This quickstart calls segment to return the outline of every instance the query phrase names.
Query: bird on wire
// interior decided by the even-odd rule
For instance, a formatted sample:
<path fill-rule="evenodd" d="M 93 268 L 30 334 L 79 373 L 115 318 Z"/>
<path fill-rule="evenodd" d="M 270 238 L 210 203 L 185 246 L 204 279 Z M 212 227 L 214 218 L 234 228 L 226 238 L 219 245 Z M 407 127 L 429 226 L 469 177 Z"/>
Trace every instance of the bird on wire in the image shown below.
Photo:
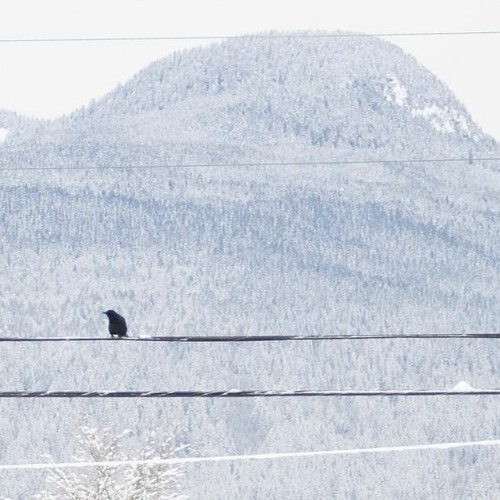
<path fill-rule="evenodd" d="M 108 310 L 102 313 L 108 317 L 109 323 L 108 327 L 111 337 L 117 336 L 118 338 L 127 336 L 127 326 L 124 317 L 119 314 L 113 310 Z"/>

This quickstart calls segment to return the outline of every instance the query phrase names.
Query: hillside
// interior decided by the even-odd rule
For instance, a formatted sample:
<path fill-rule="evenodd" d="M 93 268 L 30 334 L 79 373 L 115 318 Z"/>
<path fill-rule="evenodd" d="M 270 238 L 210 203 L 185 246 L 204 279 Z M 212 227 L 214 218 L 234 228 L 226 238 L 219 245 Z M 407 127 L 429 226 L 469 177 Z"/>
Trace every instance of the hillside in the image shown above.
<path fill-rule="evenodd" d="M 13 144 L 32 142 L 55 145 L 91 160 L 101 159 L 107 148 L 125 143 L 135 159 L 151 156 L 163 161 L 193 154 L 200 160 L 214 154 L 214 149 L 238 157 L 255 154 L 255 150 L 270 149 L 282 160 L 285 148 L 292 144 L 311 150 L 308 154 L 334 154 L 335 158 L 344 159 L 362 149 L 376 158 L 384 158 L 384 153 L 404 158 L 439 152 L 443 155 L 460 152 L 468 154 L 492 145 L 492 140 L 484 136 L 463 107 L 437 78 L 397 47 L 374 37 L 307 38 L 242 38 L 180 53 L 154 63 L 104 98 L 60 120 L 36 123 L 32 130 L 10 137 Z M 114 157 L 117 151 L 108 151 Z"/>
<path fill-rule="evenodd" d="M 500 164 L 476 159 L 494 155 L 497 145 L 482 132 L 448 89 L 412 58 L 393 45 L 371 37 L 308 38 L 238 39 L 180 53 L 152 64 L 101 100 L 58 120 L 10 123 L 10 132 L 0 146 L 1 266 L 4 284 L 0 296 L 0 335 L 107 336 L 103 310 L 114 308 L 128 318 L 131 335 L 166 334 L 286 334 L 499 331 Z M 71 346 L 4 345 L 2 389 L 331 389 L 450 388 L 462 379 L 477 387 L 498 387 L 497 341 L 406 341 L 354 342 L 305 345 L 137 346 L 133 343 Z M 37 461 L 48 450 L 58 459 L 70 460 L 70 434 L 82 415 L 89 413 L 98 422 L 131 428 L 139 437 L 157 421 L 175 425 L 194 455 L 310 450 L 496 438 L 499 430 L 499 404 L 494 398 L 455 400 L 209 401 L 88 402 L 24 401 L 2 403 L 1 462 Z M 262 464 L 193 466 L 185 484 L 192 498 L 297 498 L 327 496 L 361 498 L 386 493 L 388 498 L 429 498 L 439 490 L 442 498 L 454 498 L 467 491 L 477 498 L 489 498 L 500 489 L 494 470 L 498 451 L 469 449 L 442 455 L 415 454 L 389 458 L 329 461 L 280 462 L 268 469 Z M 20 499 L 36 489 L 40 475 L 2 475 L 3 493 Z M 468 158 L 466 162 L 404 162 L 424 158 Z M 244 163 L 277 165 L 235 166 Z"/>

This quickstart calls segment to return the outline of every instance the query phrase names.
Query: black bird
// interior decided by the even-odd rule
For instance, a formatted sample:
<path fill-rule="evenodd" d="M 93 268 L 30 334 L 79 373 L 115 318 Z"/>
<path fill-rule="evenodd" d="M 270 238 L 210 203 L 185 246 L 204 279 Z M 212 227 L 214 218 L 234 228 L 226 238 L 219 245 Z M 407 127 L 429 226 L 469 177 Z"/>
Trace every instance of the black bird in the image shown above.
<path fill-rule="evenodd" d="M 112 337 L 116 336 L 121 337 L 125 337 L 127 333 L 127 327 L 125 319 L 119 314 L 112 310 L 109 310 L 102 313 L 108 317 L 109 323 L 109 327 L 108 325 L 109 332 Z"/>

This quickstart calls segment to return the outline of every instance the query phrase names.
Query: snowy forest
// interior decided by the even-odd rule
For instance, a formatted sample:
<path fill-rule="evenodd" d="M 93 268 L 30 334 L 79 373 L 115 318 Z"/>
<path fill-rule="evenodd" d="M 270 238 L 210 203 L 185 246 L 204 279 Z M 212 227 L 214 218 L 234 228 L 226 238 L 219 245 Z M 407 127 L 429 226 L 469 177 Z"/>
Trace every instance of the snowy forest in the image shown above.
<path fill-rule="evenodd" d="M 130 336 L 169 335 L 213 335 L 423 333 L 500 332 L 500 168 L 498 144 L 474 123 L 465 108 L 436 77 L 396 46 L 373 37 L 290 37 L 234 39 L 174 54 L 149 66 L 105 97 L 65 117 L 44 121 L 0 111 L 0 204 L 1 250 L 0 337 L 76 336 L 108 337 L 105 309 L 115 309 L 127 318 Z M 500 438 L 500 403 L 496 396 L 431 398 L 156 400 L 0 400 L 0 463 L 68 462 L 81 453 L 81 432 L 99 428 L 124 440 L 123 456 L 148 453 L 152 432 L 164 433 L 179 457 L 324 450 L 492 439 Z M 477 388 L 498 388 L 499 340 L 400 339 L 302 343 L 193 344 L 116 342 L 96 343 L 2 343 L 0 391 L 23 390 L 450 389 L 462 380 Z M 208 499 L 409 498 L 495 498 L 500 494 L 499 447 L 375 455 L 323 457 L 254 462 L 190 464 L 176 471 L 173 498 Z M 35 499 L 47 488 L 47 472 L 35 470 L 0 471 L 0 498 Z"/>

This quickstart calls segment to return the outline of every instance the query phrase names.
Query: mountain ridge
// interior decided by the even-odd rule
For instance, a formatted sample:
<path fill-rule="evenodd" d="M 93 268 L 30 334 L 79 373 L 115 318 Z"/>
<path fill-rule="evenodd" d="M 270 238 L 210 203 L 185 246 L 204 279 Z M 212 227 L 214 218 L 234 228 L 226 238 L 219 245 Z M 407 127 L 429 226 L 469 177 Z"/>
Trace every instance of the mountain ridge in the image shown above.
<path fill-rule="evenodd" d="M 151 64 L 104 97 L 62 118 L 37 124 L 38 133 L 53 142 L 59 138 L 73 143 L 100 135 L 112 142 L 149 143 L 158 148 L 178 142 L 201 144 L 215 141 L 237 147 L 250 142 L 279 146 L 290 144 L 328 148 L 330 154 L 363 149 L 374 151 L 388 149 L 398 152 L 425 148 L 426 143 L 439 142 L 439 150 L 476 151 L 495 144 L 472 120 L 463 106 L 440 81 L 413 58 L 394 45 L 372 37 L 307 38 L 296 33 L 287 38 L 238 38 L 174 54 Z M 426 138 L 415 145 L 415 128 Z"/>

